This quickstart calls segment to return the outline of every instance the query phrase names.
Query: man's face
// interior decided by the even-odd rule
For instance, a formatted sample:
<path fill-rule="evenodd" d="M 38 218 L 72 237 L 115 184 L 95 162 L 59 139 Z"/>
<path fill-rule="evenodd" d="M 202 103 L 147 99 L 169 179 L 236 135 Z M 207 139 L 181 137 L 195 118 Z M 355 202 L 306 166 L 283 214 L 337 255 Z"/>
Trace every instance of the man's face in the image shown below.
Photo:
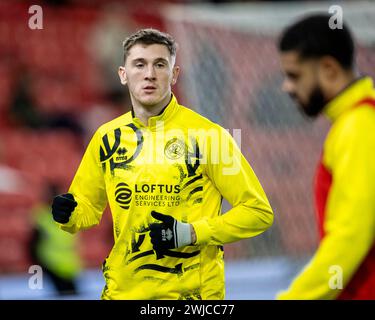
<path fill-rule="evenodd" d="M 164 105 L 169 102 L 171 91 L 171 85 L 176 83 L 179 71 L 179 67 L 174 66 L 174 58 L 171 56 L 167 47 L 159 44 L 146 45 L 142 44 L 136 44 L 130 49 L 124 66 L 119 68 L 119 74 L 122 84 L 127 84 L 132 100 L 133 104 L 137 104 L 145 107 L 149 107 Z"/>
<path fill-rule="evenodd" d="M 285 78 L 282 85 L 282 90 L 290 95 L 293 100 L 297 103 L 304 114 L 311 117 L 316 117 L 324 107 L 327 102 L 321 87 L 319 80 L 319 68 L 318 61 L 310 59 L 301 60 L 298 53 L 294 51 L 281 52 L 281 67 L 285 75 Z"/>

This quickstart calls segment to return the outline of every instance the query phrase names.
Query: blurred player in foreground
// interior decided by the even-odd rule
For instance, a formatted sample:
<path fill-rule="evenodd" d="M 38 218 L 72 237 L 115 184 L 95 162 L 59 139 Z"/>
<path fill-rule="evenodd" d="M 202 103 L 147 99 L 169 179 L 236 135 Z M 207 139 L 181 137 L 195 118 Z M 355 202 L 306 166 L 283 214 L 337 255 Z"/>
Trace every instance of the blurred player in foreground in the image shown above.
<path fill-rule="evenodd" d="M 85 153 L 68 193 L 55 197 L 52 207 L 53 216 L 63 229 L 72 233 L 98 224 L 108 200 L 112 212 L 114 225 L 114 247 L 103 265 L 103 269 L 106 285 L 102 293 L 102 299 L 223 299 L 225 291 L 223 244 L 232 242 L 258 235 L 270 227 L 273 221 L 273 213 L 266 196 L 256 176 L 232 138 L 225 129 L 178 103 L 170 88 L 176 83 L 180 68 L 175 65 L 176 53 L 176 43 L 170 35 L 151 29 L 143 29 L 124 40 L 124 65 L 119 68 L 120 83 L 129 87 L 133 110 L 101 126 L 94 135 Z M 225 197 L 234 208 L 221 215 L 221 197 Z"/>
<path fill-rule="evenodd" d="M 375 299 L 375 159 L 375 92 L 372 79 L 367 76 L 360 76 L 356 73 L 354 59 L 355 48 L 350 32 L 345 24 L 342 29 L 330 29 L 329 24 L 330 16 L 325 14 L 315 14 L 301 20 L 290 26 L 283 32 L 279 44 L 281 64 L 285 77 L 283 88 L 297 103 L 306 115 L 314 117 L 322 113 L 329 118 L 332 124 L 324 144 L 315 179 L 315 201 L 320 238 L 320 244 L 315 254 L 310 262 L 291 284 L 288 290 L 278 295 L 278 299 Z"/>

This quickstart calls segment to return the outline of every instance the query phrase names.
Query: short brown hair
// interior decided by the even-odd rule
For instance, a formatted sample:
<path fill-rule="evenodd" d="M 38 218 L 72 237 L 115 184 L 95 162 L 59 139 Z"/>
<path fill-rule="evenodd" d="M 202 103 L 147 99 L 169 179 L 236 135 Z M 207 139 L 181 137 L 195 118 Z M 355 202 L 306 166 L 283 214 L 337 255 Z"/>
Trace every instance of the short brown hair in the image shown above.
<path fill-rule="evenodd" d="M 123 42 L 124 56 L 124 63 L 128 55 L 130 49 L 136 44 L 146 44 L 144 45 L 158 44 L 165 45 L 168 49 L 171 55 L 175 58 L 177 49 L 177 44 L 173 37 L 168 34 L 152 28 L 143 29 L 139 30 L 125 39 Z"/>

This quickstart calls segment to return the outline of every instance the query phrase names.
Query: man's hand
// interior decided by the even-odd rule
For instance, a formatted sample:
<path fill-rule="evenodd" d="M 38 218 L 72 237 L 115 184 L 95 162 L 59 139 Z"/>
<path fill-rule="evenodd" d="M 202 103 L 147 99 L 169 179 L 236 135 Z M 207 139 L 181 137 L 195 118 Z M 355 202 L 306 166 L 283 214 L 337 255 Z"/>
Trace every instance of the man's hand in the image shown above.
<path fill-rule="evenodd" d="M 65 193 L 67 194 L 62 194 L 55 197 L 54 198 L 52 205 L 52 212 L 53 218 L 56 222 L 61 223 L 63 224 L 68 222 L 71 215 L 77 205 L 77 203 L 75 200 L 73 195 L 69 193 Z"/>
<path fill-rule="evenodd" d="M 152 217 L 158 220 L 162 221 L 162 223 L 154 223 L 149 225 L 150 231 L 150 235 L 152 244 L 155 251 L 159 251 L 163 249 L 173 249 L 182 247 L 188 245 L 192 244 L 192 236 L 191 225 L 187 223 L 182 223 L 176 220 L 171 216 L 162 214 L 155 211 L 151 212 Z"/>

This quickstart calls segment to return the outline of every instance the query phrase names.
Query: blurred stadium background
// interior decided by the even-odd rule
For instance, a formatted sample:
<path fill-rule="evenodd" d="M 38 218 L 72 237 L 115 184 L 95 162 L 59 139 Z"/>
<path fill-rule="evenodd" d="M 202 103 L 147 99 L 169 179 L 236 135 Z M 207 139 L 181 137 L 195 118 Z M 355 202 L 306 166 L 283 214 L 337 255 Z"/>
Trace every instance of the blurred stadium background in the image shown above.
<path fill-rule="evenodd" d="M 277 291 L 287 286 L 290 280 L 313 253 L 317 245 L 312 196 L 312 184 L 315 166 L 328 125 L 324 118 L 314 122 L 306 121 L 295 109 L 288 97 L 280 92 L 281 78 L 275 44 L 281 28 L 306 12 L 318 10 L 327 11 L 332 4 L 343 7 L 344 19 L 351 26 L 358 45 L 358 67 L 361 72 L 375 76 L 375 4 L 371 1 L 295 1 L 283 2 L 249 1 L 234 2 L 224 1 L 106 1 L 102 0 L 40 1 L 11 1 L 1 0 L 0 5 L 0 299 L 57 299 L 47 281 L 44 291 L 28 289 L 28 269 L 31 264 L 29 246 L 33 221 L 32 212 L 34 206 L 41 201 L 44 188 L 50 183 L 58 184 L 62 190 L 67 189 L 76 170 L 88 140 L 99 125 L 129 110 L 130 104 L 127 93 L 118 81 L 117 70 L 122 61 L 122 40 L 137 28 L 154 27 L 170 32 L 179 42 L 178 63 L 183 67 L 179 82 L 174 90 L 181 103 L 194 109 L 228 129 L 242 129 L 241 148 L 257 174 L 268 196 L 275 213 L 275 223 L 269 231 L 255 238 L 225 246 L 225 258 L 227 262 L 227 299 L 273 299 Z M 81 293 L 76 299 L 98 299 L 104 282 L 98 269 L 112 246 L 111 216 L 107 209 L 99 226 L 79 234 L 79 252 L 83 259 L 85 270 L 78 279 Z M 39 4 L 43 10 L 43 30 L 31 30 L 28 26 L 29 6 Z"/>

